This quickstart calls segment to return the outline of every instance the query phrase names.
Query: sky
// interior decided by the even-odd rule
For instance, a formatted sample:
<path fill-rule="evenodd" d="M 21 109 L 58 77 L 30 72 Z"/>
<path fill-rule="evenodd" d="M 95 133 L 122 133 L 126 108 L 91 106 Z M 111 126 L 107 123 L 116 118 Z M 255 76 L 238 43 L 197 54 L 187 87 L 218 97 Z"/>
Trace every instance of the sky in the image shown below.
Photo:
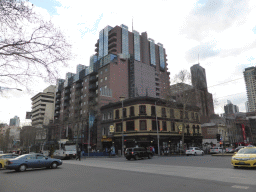
<path fill-rule="evenodd" d="M 75 73 L 77 64 L 89 65 L 89 57 L 95 53 L 95 44 L 99 36 L 99 31 L 108 25 L 113 27 L 123 24 L 127 26 L 131 32 L 133 24 L 133 29 L 141 33 L 146 31 L 149 38 L 155 39 L 155 43 L 162 43 L 166 51 L 168 62 L 168 70 L 171 74 L 171 78 L 181 70 L 185 69 L 189 71 L 191 66 L 199 62 L 201 66 L 205 68 L 208 88 L 208 91 L 213 94 L 214 98 L 217 102 L 215 106 L 215 113 L 220 114 L 224 112 L 224 105 L 226 105 L 228 100 L 239 107 L 240 112 L 245 112 L 245 103 L 247 100 L 245 84 L 243 76 L 244 69 L 248 67 L 255 66 L 256 32 L 256 0 L 182 0 L 178 1 L 162 0 L 142 0 L 138 1 L 132 0 L 96 0 L 92 1 L 64 0 L 30 0 L 29 2 L 33 4 L 36 11 L 46 20 L 51 19 L 55 26 L 60 28 L 73 46 L 72 51 L 75 55 L 74 59 L 69 63 L 69 67 L 60 69 L 61 78 L 64 79 L 67 72 Z M 39 80 L 32 83 L 31 91 L 3 90 L 0 96 L 0 122 L 7 123 L 16 115 L 19 116 L 23 125 L 30 123 L 30 120 L 25 120 L 26 111 L 31 111 L 31 98 L 51 84 Z"/>

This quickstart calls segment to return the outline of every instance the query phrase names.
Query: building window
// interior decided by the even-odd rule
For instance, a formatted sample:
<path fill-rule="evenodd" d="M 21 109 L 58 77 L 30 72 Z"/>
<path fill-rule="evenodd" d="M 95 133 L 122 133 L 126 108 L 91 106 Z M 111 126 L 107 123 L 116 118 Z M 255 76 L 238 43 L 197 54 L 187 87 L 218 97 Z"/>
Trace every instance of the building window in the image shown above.
<path fill-rule="evenodd" d="M 105 77 L 105 82 L 107 79 L 107 77 Z"/>
<path fill-rule="evenodd" d="M 101 79 L 100 82 L 103 82 L 103 79 Z"/>
<path fill-rule="evenodd" d="M 186 126 L 187 131 L 187 135 L 189 135 L 189 125 Z"/>
<path fill-rule="evenodd" d="M 115 113 L 115 119 L 119 119 L 119 110 L 116 110 Z"/>
<path fill-rule="evenodd" d="M 117 123 L 116 126 L 116 132 L 122 132 L 122 123 Z"/>
<path fill-rule="evenodd" d="M 140 130 L 147 130 L 147 127 L 146 120 L 140 120 Z"/>
<path fill-rule="evenodd" d="M 162 131 L 167 131 L 167 126 L 166 121 L 162 121 Z"/>
<path fill-rule="evenodd" d="M 126 131 L 134 131 L 134 121 L 127 121 L 126 124 Z"/>
<path fill-rule="evenodd" d="M 188 119 L 188 111 L 185 111 L 185 119 Z"/>
<path fill-rule="evenodd" d="M 110 111 L 108 114 L 108 119 L 112 119 L 112 113 Z"/>
<path fill-rule="evenodd" d="M 191 112 L 191 117 L 193 121 L 195 117 L 194 115 L 194 112 Z"/>
<path fill-rule="evenodd" d="M 155 120 L 152 120 L 152 131 L 157 131 L 157 127 L 156 122 Z M 159 120 L 158 122 L 158 131 L 159 129 Z"/>
<path fill-rule="evenodd" d="M 193 124 L 193 134 L 195 134 L 195 126 Z"/>
<path fill-rule="evenodd" d="M 175 122 L 171 122 L 171 131 L 174 132 L 175 130 Z"/>
<path fill-rule="evenodd" d="M 183 119 L 183 112 L 184 111 L 180 110 L 180 119 Z"/>
<path fill-rule="evenodd" d="M 199 126 L 197 126 L 197 132 L 199 135 L 199 130 L 200 130 Z"/>
<path fill-rule="evenodd" d="M 124 119 L 127 115 L 126 110 L 126 108 L 123 108 L 123 117 Z"/>
<path fill-rule="evenodd" d="M 134 113 L 134 106 L 131 106 L 130 109 L 130 117 L 135 116 Z"/>
<path fill-rule="evenodd" d="M 162 117 L 166 117 L 166 109 L 164 108 L 162 108 Z"/>
<path fill-rule="evenodd" d="M 103 137 L 106 133 L 106 132 L 105 128 L 102 128 L 102 135 Z"/>
<path fill-rule="evenodd" d="M 155 106 L 151 106 L 151 116 L 155 116 L 156 114 Z"/>
<path fill-rule="evenodd" d="M 109 70 L 106 68 L 105 71 L 106 72 Z"/>
<path fill-rule="evenodd" d="M 198 114 L 199 113 L 195 113 L 195 117 L 196 121 L 199 121 Z"/>
<path fill-rule="evenodd" d="M 174 109 L 170 109 L 170 118 L 174 118 Z"/>
<path fill-rule="evenodd" d="M 140 115 L 146 115 L 146 105 L 140 105 L 139 108 Z"/>

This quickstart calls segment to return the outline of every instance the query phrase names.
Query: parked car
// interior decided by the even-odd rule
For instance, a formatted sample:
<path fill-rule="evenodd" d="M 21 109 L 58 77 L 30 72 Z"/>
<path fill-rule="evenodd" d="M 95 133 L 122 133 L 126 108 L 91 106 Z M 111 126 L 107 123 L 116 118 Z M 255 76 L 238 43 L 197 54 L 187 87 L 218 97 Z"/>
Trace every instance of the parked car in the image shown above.
<path fill-rule="evenodd" d="M 256 147 L 247 147 L 240 149 L 233 157 L 232 155 L 231 164 L 234 168 L 243 167 L 256 167 Z"/>
<path fill-rule="evenodd" d="M 203 149 L 202 151 L 200 148 L 196 147 L 190 147 L 187 151 L 186 149 L 186 154 L 187 156 L 191 155 L 195 155 L 193 156 L 198 155 L 204 155 Z"/>
<path fill-rule="evenodd" d="M 56 168 L 61 165 L 62 165 L 62 161 L 58 159 L 49 158 L 44 156 L 41 154 L 33 153 L 35 154 L 28 154 L 22 155 L 14 159 L 10 160 L 7 161 L 6 169 L 10 169 L 10 170 L 14 169 L 14 170 L 23 172 L 24 171 L 28 168 L 40 168 L 44 167 L 49 168 Z"/>
<path fill-rule="evenodd" d="M 210 153 L 213 153 L 211 154 L 216 153 L 220 153 L 224 152 L 222 147 L 213 147 L 211 148 L 210 149 Z"/>
<path fill-rule="evenodd" d="M 0 154 L 3 154 L 3 151 L 0 151 Z"/>
<path fill-rule="evenodd" d="M 153 153 L 149 150 L 144 149 L 146 148 L 140 147 L 136 147 L 134 148 L 127 148 L 125 152 L 125 156 L 127 160 L 131 160 L 129 159 L 134 158 L 134 160 L 138 160 L 139 158 L 143 158 L 148 157 L 146 158 L 151 159 L 153 157 Z"/>
<path fill-rule="evenodd" d="M 18 155 L 19 154 L 0 154 L 0 168 L 4 168 L 6 164 L 6 162 L 10 159 L 16 158 Z"/>
<path fill-rule="evenodd" d="M 229 148 L 226 148 L 226 153 L 234 153 L 235 151 L 235 149 L 231 147 L 227 147 Z"/>
<path fill-rule="evenodd" d="M 240 149 L 245 148 L 245 146 L 238 146 L 234 151 L 234 152 L 238 152 Z"/>

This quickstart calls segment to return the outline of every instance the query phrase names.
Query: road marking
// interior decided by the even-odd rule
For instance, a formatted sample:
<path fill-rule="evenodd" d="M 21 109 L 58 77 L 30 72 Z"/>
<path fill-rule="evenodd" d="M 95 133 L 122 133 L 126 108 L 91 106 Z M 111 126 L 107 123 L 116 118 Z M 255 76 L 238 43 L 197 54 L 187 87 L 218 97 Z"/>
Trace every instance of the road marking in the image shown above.
<path fill-rule="evenodd" d="M 233 188 L 246 189 L 250 188 L 247 186 L 234 185 L 234 186 L 231 187 Z"/>

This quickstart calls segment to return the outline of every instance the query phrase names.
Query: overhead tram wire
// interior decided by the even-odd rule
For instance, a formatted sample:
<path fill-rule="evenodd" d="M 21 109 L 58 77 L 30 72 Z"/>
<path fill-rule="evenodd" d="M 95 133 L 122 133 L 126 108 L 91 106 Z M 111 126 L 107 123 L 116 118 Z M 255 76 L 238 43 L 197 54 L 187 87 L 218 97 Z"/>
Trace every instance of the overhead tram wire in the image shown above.
<path fill-rule="evenodd" d="M 230 82 L 235 81 L 242 79 L 244 79 L 242 78 L 244 77 L 232 80 L 218 84 L 210 86 L 207 87 L 209 88 L 220 85 L 225 84 Z"/>

